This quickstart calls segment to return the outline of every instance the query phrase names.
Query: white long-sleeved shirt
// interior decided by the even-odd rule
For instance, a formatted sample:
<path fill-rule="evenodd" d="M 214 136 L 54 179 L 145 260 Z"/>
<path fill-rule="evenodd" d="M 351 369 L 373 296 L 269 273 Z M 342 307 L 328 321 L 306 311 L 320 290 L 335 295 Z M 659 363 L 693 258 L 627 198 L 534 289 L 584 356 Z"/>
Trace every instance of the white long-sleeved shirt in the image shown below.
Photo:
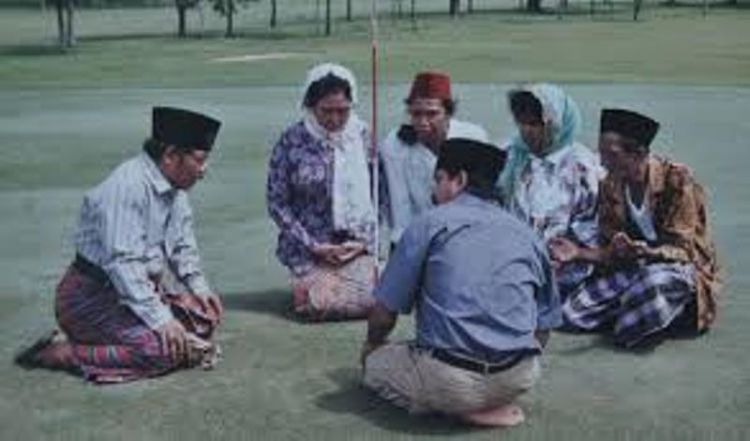
<path fill-rule="evenodd" d="M 192 225 L 192 213 L 186 192 L 173 188 L 150 157 L 143 153 L 119 165 L 103 182 L 85 194 L 75 238 L 76 252 L 104 270 L 120 296 L 120 302 L 127 306 L 151 328 L 155 329 L 173 318 L 169 308 L 162 303 L 150 278 L 159 276 L 170 270 L 192 292 L 198 294 L 210 294 L 210 288 L 200 267 L 200 260 Z"/>
<path fill-rule="evenodd" d="M 412 145 L 408 145 L 398 138 L 398 127 L 386 137 L 381 145 L 380 155 L 388 189 L 391 243 L 396 243 L 414 217 L 433 207 L 432 194 L 434 183 L 434 171 L 437 160 L 436 155 L 426 146 L 418 142 Z M 488 137 L 486 131 L 480 126 L 451 118 L 446 138 L 468 138 L 487 142 Z"/>

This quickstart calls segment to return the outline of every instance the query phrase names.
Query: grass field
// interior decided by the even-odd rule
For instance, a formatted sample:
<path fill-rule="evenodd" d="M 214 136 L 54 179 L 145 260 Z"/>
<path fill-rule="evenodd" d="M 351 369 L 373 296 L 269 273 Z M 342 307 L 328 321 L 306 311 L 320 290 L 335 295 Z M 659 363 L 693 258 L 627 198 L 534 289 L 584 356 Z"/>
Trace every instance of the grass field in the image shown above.
<path fill-rule="evenodd" d="M 472 440 L 744 440 L 750 438 L 750 356 L 745 337 L 750 306 L 750 274 L 750 181 L 747 176 L 750 99 L 750 10 L 719 10 L 703 19 L 696 9 L 647 9 L 644 22 L 633 24 L 623 14 L 592 20 L 585 16 L 535 18 L 511 14 L 483 14 L 454 21 L 436 16 L 421 18 L 417 34 L 406 24 L 383 24 L 383 130 L 402 119 L 401 100 L 413 71 L 429 66 L 444 67 L 456 76 L 461 116 L 483 124 L 497 140 L 512 130 L 502 95 L 513 82 L 525 79 L 560 80 L 582 106 L 585 122 L 583 141 L 594 143 L 599 109 L 606 105 L 630 106 L 651 113 L 664 124 L 655 148 L 689 163 L 710 191 L 716 239 L 728 273 L 719 325 L 701 339 L 668 342 L 653 353 L 636 355 L 616 351 L 594 336 L 554 335 L 545 362 L 544 377 L 536 390 L 522 400 L 530 417 L 527 425 L 507 432 L 467 429 L 440 418 L 412 418 L 358 389 L 357 354 L 365 332 L 363 323 L 301 325 L 284 316 L 289 299 L 286 275 L 273 256 L 275 232 L 265 214 L 264 191 L 267 151 L 282 129 L 297 117 L 298 86 L 307 65 L 330 58 L 352 65 L 363 82 L 363 102 L 367 102 L 367 33 L 364 21 L 336 28 L 348 38 L 324 39 L 311 27 L 297 21 L 271 35 L 251 21 L 244 26 L 245 37 L 229 41 L 219 38 L 171 39 L 172 11 L 83 11 L 80 46 L 68 55 L 52 54 L 39 34 L 34 11 L 0 11 L 0 339 L 0 440 L 426 439 L 456 437 Z M 17 348 L 53 325 L 53 288 L 73 253 L 70 237 L 83 191 L 105 176 L 120 161 L 137 152 L 148 130 L 149 107 L 157 103 L 186 106 L 218 115 L 225 123 L 210 173 L 192 194 L 204 264 L 213 284 L 223 295 L 229 311 L 220 337 L 227 357 L 215 372 L 191 371 L 130 385 L 98 388 L 61 373 L 19 371 L 10 361 Z M 298 58 L 240 63 L 211 63 L 213 58 L 270 52 L 302 53 Z M 103 31 L 128 16 L 119 35 Z M 403 320 L 397 333 L 410 336 L 410 320 Z"/>

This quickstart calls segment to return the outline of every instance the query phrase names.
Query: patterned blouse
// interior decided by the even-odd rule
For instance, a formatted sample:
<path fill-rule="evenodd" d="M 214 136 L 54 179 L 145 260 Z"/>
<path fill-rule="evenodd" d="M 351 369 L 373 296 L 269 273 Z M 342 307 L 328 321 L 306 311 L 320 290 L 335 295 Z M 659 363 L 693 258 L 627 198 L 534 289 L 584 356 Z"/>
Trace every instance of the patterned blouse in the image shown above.
<path fill-rule="evenodd" d="M 596 244 L 597 234 L 596 206 L 599 181 L 604 174 L 596 154 L 581 144 L 575 143 L 542 158 L 532 155 L 530 163 L 520 175 L 520 182 L 515 185 L 515 193 L 505 201 L 508 209 L 531 226 L 546 242 L 555 237 L 565 237 L 581 245 L 592 246 Z M 558 281 L 563 287 L 576 285 L 591 273 L 594 266 L 580 263 L 571 263 L 558 271 Z"/>
<path fill-rule="evenodd" d="M 515 187 L 515 193 L 508 201 L 508 207 L 536 230 L 545 241 L 558 236 L 565 236 L 581 244 L 594 245 L 596 241 L 596 205 L 599 180 L 604 176 L 597 157 L 590 149 L 580 144 L 576 143 L 542 158 L 532 156 L 528 167 L 521 173 L 520 182 Z"/>
<path fill-rule="evenodd" d="M 687 166 L 675 163 L 652 154 L 649 160 L 648 180 L 645 203 L 650 208 L 656 233 L 656 240 L 649 242 L 652 258 L 659 261 L 694 263 L 696 268 L 697 304 L 697 325 L 699 330 L 708 327 L 715 319 L 718 293 L 721 287 L 720 270 L 709 226 L 705 193 L 702 187 L 696 182 Z M 617 232 L 626 232 L 632 239 L 644 240 L 639 230 L 630 220 L 623 182 L 611 175 L 601 182 L 599 205 L 600 245 L 607 246 Z"/>
<path fill-rule="evenodd" d="M 334 152 L 310 134 L 301 120 L 287 128 L 273 148 L 269 164 L 267 186 L 267 203 L 269 214 L 279 228 L 278 244 L 276 254 L 280 262 L 289 268 L 295 276 L 302 276 L 309 272 L 316 263 L 316 258 L 310 251 L 314 245 L 325 243 L 338 243 L 354 239 L 364 241 L 372 253 L 374 249 L 375 223 L 364 225 L 354 231 L 336 231 L 334 227 L 332 201 Z M 362 129 L 362 136 L 366 146 L 369 142 L 368 130 Z"/>

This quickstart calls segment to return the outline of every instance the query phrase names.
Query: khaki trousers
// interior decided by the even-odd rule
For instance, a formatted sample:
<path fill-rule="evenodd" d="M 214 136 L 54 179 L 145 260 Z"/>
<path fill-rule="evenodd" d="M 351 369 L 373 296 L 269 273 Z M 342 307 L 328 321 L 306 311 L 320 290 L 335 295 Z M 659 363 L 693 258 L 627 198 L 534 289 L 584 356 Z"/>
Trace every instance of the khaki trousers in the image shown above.
<path fill-rule="evenodd" d="M 366 359 L 363 382 L 365 386 L 373 390 L 385 399 L 414 413 L 424 413 L 435 412 L 459 415 L 492 408 L 511 403 L 520 395 L 528 391 L 538 379 L 540 372 L 538 356 L 529 356 L 509 369 L 491 374 L 483 374 L 455 367 L 431 357 L 427 351 L 414 347 L 407 343 L 395 343 L 385 345 L 372 352 Z"/>

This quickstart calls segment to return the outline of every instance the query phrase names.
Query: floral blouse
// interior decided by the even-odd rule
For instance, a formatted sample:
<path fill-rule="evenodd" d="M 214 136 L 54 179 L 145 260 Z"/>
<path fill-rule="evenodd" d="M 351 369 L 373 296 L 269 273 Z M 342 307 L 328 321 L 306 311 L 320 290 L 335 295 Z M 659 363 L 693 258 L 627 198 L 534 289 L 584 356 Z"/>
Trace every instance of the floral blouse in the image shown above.
<path fill-rule="evenodd" d="M 370 250 L 374 249 L 375 222 L 355 228 L 354 231 L 336 231 L 334 227 L 332 201 L 334 152 L 310 134 L 301 120 L 287 128 L 273 148 L 269 164 L 267 186 L 267 203 L 269 214 L 279 228 L 278 244 L 276 254 L 280 262 L 289 268 L 295 276 L 302 276 L 311 270 L 317 261 L 311 250 L 312 246 L 323 243 L 339 243 L 352 239 L 364 241 Z M 369 142 L 368 131 L 364 129 L 362 133 L 366 146 Z"/>

